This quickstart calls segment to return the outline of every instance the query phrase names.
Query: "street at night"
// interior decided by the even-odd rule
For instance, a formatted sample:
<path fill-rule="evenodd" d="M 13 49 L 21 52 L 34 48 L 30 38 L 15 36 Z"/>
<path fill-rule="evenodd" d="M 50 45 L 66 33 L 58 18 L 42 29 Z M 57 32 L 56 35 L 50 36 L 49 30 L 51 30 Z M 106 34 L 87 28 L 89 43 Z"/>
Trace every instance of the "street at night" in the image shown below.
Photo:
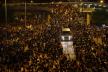
<path fill-rule="evenodd" d="M 50 0 L 43 1 L 37 0 L 15 0 L 17 1 L 11 0 L 1 0 L 0 3 L 0 72 L 108 72 L 108 4 L 107 0 L 65 0 L 61 1 L 57 0 L 50 1 Z"/>

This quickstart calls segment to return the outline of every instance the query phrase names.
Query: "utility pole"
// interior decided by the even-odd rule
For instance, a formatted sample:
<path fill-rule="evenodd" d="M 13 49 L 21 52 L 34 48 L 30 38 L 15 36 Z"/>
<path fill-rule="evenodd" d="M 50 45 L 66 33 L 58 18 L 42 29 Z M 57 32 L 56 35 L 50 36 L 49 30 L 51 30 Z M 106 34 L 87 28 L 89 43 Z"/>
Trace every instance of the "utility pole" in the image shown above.
<path fill-rule="evenodd" d="M 27 7 L 26 0 L 24 6 L 25 4 L 25 18 L 24 22 L 25 20 L 25 26 L 26 24 L 26 10 L 27 12 L 26 8 L 27 10 L 26 5 Z"/>
<path fill-rule="evenodd" d="M 7 26 L 7 2 L 6 0 L 5 1 L 5 20 L 6 22 L 5 22 Z"/>
<path fill-rule="evenodd" d="M 87 25 L 90 25 L 91 17 L 89 11 L 87 14 Z"/>

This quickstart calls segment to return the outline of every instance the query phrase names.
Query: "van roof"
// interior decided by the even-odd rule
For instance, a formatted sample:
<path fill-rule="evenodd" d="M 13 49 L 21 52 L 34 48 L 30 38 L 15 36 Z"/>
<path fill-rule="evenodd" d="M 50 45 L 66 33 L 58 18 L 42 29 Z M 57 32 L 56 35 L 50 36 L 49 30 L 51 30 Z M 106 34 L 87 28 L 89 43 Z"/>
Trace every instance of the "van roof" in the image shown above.
<path fill-rule="evenodd" d="M 70 31 L 70 28 L 63 28 L 62 31 Z"/>

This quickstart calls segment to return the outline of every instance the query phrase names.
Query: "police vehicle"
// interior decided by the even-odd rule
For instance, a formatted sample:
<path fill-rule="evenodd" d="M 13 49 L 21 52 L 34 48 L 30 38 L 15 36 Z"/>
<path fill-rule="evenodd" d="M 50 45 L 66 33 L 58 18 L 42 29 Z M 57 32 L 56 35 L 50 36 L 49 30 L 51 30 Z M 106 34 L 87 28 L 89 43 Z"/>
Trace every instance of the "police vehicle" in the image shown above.
<path fill-rule="evenodd" d="M 62 30 L 61 37 L 61 41 L 72 41 L 72 35 L 70 29 L 71 28 L 63 28 Z"/>

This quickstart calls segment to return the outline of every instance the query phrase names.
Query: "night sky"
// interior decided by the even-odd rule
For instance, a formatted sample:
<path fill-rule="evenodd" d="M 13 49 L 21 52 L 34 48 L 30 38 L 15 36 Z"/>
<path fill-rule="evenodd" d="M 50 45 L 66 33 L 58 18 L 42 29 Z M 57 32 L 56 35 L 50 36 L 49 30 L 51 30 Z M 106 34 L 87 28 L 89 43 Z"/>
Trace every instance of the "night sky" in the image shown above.
<path fill-rule="evenodd" d="M 57 2 L 62 1 L 63 2 L 67 2 L 72 1 L 70 2 L 78 1 L 80 0 L 32 0 L 34 2 L 37 3 L 42 3 L 53 2 Z M 31 1 L 31 0 L 7 0 L 7 3 L 17 3 L 26 2 L 24 1 L 29 2 Z M 88 2 L 99 2 L 101 0 L 83 0 L 81 1 Z M 0 3 L 4 3 L 5 0 L 0 0 Z M 104 0 L 106 4 L 107 2 L 108 4 L 108 0 Z"/>

